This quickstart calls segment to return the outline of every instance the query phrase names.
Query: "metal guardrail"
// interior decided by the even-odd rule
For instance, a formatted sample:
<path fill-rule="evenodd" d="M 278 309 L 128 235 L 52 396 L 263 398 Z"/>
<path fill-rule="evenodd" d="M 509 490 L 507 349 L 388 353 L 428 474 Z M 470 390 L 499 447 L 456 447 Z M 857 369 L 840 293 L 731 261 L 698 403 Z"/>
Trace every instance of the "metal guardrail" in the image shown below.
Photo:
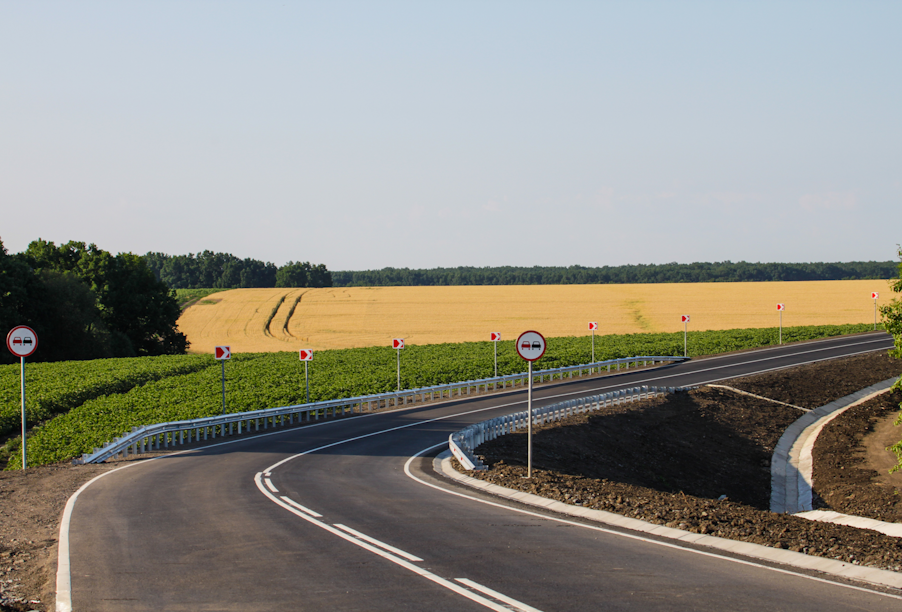
<path fill-rule="evenodd" d="M 449 436 L 449 447 L 455 457 L 466 470 L 483 470 L 487 468 L 474 452 L 479 445 L 502 436 L 528 427 L 528 414 L 525 410 L 519 412 L 487 420 L 468 426 Z M 632 402 L 673 392 L 683 389 L 671 387 L 665 388 L 642 386 L 562 402 L 539 408 L 533 408 L 533 425 L 537 426 L 574 415 L 594 411 L 606 406 Z"/>
<path fill-rule="evenodd" d="M 475 395 L 524 385 L 529 377 L 526 372 L 497 377 L 363 396 L 236 413 L 190 420 L 155 424 L 138 427 L 73 461 L 78 464 L 102 462 L 120 455 L 124 457 L 196 441 L 237 434 L 252 430 L 257 431 L 301 422 L 308 422 L 348 413 L 362 413 L 389 407 L 406 405 L 418 401 L 430 401 Z M 606 368 L 608 372 L 625 368 L 685 361 L 689 358 L 670 356 L 638 356 L 532 372 L 534 381 L 539 383 L 600 372 Z"/>

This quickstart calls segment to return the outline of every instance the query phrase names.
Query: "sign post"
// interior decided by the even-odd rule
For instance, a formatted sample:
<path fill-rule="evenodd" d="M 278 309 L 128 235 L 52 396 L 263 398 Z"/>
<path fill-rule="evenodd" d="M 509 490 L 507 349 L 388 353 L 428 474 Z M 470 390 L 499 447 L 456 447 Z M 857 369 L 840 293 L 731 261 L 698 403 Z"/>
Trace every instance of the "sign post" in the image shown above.
<path fill-rule="evenodd" d="M 533 385 L 532 366 L 533 362 L 539 359 L 544 355 L 546 348 L 546 343 L 545 339 L 539 332 L 533 331 L 526 331 L 521 334 L 516 343 L 516 350 L 521 357 L 528 362 L 528 407 L 527 411 L 528 421 L 528 447 L 527 478 L 531 478 L 532 464 L 532 393 Z"/>
<path fill-rule="evenodd" d="M 226 400 L 225 377 L 225 371 L 224 367 L 225 362 L 231 358 L 230 346 L 215 346 L 214 358 L 220 361 L 222 367 L 221 371 L 222 393 L 222 414 L 225 415 L 226 411 Z"/>
<path fill-rule="evenodd" d="M 501 336 L 500 332 L 491 332 L 490 338 L 494 345 L 494 376 L 496 377 L 498 376 L 497 357 L 497 343 L 501 340 Z"/>
<path fill-rule="evenodd" d="M 309 404 L 310 402 L 309 387 L 309 376 L 308 365 L 311 360 L 312 362 L 313 355 L 313 351 L 310 349 L 300 349 L 299 352 L 299 359 L 304 362 L 305 366 L 305 377 L 306 399 L 306 403 Z"/>
<path fill-rule="evenodd" d="M 690 320 L 690 315 L 681 315 L 681 320 L 684 324 L 684 357 L 688 357 L 687 344 L 688 327 L 688 323 Z"/>
<path fill-rule="evenodd" d="M 779 344 L 782 345 L 782 314 L 785 309 L 785 303 L 777 303 L 777 310 L 779 313 L 780 320 L 779 329 Z"/>
<path fill-rule="evenodd" d="M 397 350 L 397 390 L 399 393 L 401 389 L 400 374 L 400 352 L 405 346 L 404 339 L 400 338 L 395 338 L 392 343 L 392 347 Z"/>
<path fill-rule="evenodd" d="M 589 328 L 592 332 L 592 355 L 591 362 L 595 364 L 595 332 L 598 328 L 598 322 L 589 322 L 588 324 Z"/>
<path fill-rule="evenodd" d="M 874 329 L 876 332 L 877 326 L 877 300 L 879 297 L 879 292 L 872 292 L 871 297 L 874 301 Z"/>
<path fill-rule="evenodd" d="M 20 370 L 21 418 L 22 454 L 22 468 L 24 472 L 27 467 L 26 415 L 25 369 L 24 364 L 25 358 L 31 355 L 37 348 L 38 338 L 34 330 L 26 326 L 17 326 L 10 331 L 7 336 L 7 346 L 11 353 L 20 358 Z"/>

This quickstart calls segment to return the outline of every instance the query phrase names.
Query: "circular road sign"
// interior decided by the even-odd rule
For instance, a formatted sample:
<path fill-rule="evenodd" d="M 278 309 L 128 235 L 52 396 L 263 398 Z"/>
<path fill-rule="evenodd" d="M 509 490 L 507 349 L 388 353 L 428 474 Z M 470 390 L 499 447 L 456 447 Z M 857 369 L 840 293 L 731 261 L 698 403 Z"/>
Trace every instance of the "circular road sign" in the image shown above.
<path fill-rule="evenodd" d="M 36 350 L 38 342 L 37 336 L 32 328 L 25 326 L 17 326 L 10 331 L 7 336 L 7 346 L 10 351 L 18 357 L 28 357 Z"/>
<path fill-rule="evenodd" d="M 544 355 L 546 348 L 546 343 L 545 339 L 539 332 L 533 331 L 526 331 L 521 334 L 517 340 L 516 345 L 516 349 L 518 353 L 524 360 L 531 361 L 535 361 L 539 359 Z"/>

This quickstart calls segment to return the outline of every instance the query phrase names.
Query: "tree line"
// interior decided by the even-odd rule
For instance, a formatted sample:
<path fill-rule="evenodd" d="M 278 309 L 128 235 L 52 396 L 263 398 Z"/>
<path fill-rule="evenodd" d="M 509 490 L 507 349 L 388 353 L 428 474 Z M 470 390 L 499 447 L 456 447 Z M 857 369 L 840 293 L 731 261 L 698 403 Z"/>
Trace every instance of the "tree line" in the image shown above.
<path fill-rule="evenodd" d="M 73 241 L 59 245 L 39 239 L 32 242 L 23 253 L 9 254 L 0 240 L 0 329 L 4 333 L 18 325 L 29 325 L 38 335 L 38 349 L 28 360 L 50 361 L 185 353 L 188 343 L 176 324 L 181 311 L 173 292 L 155 277 L 140 256 L 129 253 L 114 255 L 94 245 Z M 17 359 L 4 349 L 0 354 L 0 363 L 10 363 Z"/>
<path fill-rule="evenodd" d="M 712 263 L 666 264 L 646 264 L 593 267 L 576 266 L 562 267 L 463 267 L 426 269 L 386 268 L 378 270 L 332 272 L 333 286 L 420 286 L 443 285 L 613 284 L 788 281 L 870 279 L 889 279 L 895 275 L 897 264 L 892 262 L 780 263 L 757 263 L 724 261 Z"/>
<path fill-rule="evenodd" d="M 325 265 L 290 261 L 281 268 L 272 263 L 249 258 L 241 259 L 231 254 L 206 250 L 201 253 L 175 256 L 149 251 L 142 259 L 157 278 L 172 289 L 220 288 L 317 287 L 332 287 L 332 274 Z"/>

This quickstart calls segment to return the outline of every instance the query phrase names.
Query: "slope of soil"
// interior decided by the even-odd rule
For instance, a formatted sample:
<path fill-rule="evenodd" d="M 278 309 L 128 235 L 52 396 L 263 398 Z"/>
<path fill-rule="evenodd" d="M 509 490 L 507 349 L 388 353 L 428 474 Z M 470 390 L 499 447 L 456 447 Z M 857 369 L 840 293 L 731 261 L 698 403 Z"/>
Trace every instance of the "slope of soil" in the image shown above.
<path fill-rule="evenodd" d="M 54 610 L 55 604 L 55 570 L 59 522 L 67 500 L 81 485 L 103 472 L 119 466 L 96 465 L 76 467 L 63 464 L 22 471 L 0 471 L 0 611 Z"/>
<path fill-rule="evenodd" d="M 613 407 L 534 429 L 533 479 L 526 481 L 526 434 L 507 435 L 483 445 L 477 450 L 490 469 L 467 474 L 499 485 L 574 504 L 612 512 L 671 527 L 782 548 L 902 572 L 902 540 L 875 532 L 769 512 L 770 480 L 769 462 L 773 449 L 786 427 L 802 414 L 800 410 L 725 390 L 706 387 L 634 404 Z M 902 373 L 902 364 L 880 352 L 728 381 L 726 385 L 803 407 L 816 407 Z M 855 498 L 862 508 L 886 506 L 887 494 L 895 496 L 895 489 L 861 479 L 855 483 Z M 832 447 L 840 461 L 857 462 L 851 445 Z"/>
<path fill-rule="evenodd" d="M 814 475 L 815 507 L 860 516 L 865 516 L 888 522 L 902 522 L 902 471 L 890 474 L 889 470 L 895 463 L 895 454 L 885 448 L 902 439 L 902 427 L 894 426 L 902 399 L 902 392 L 894 391 L 849 409 L 824 427 L 814 447 Z"/>

